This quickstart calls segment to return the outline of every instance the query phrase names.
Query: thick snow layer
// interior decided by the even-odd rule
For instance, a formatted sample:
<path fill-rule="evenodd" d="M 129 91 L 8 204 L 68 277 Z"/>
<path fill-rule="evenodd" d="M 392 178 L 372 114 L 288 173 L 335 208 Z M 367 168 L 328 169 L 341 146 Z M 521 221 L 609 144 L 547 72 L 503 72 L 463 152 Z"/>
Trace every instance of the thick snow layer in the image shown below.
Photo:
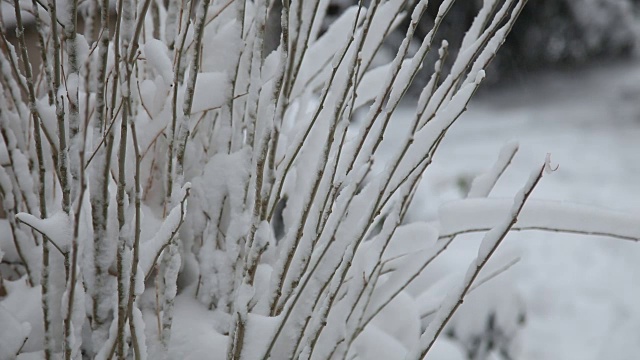
<path fill-rule="evenodd" d="M 218 360 L 219 359 L 226 359 L 226 355 L 227 337 L 217 332 L 214 327 L 216 321 L 215 314 L 209 311 L 200 303 L 189 295 L 184 296 L 178 295 L 175 300 L 174 315 L 169 355 L 169 359 L 197 360 L 204 359 Z M 156 331 L 155 327 L 151 326 L 146 329 L 147 333 L 147 338 L 152 337 Z M 157 358 L 151 353 L 149 359 Z M 146 322 L 150 325 L 154 322 Z"/>
<path fill-rule="evenodd" d="M 463 348 L 459 345 L 445 338 L 439 338 L 435 343 L 428 356 L 428 360 L 466 360 L 467 358 Z"/>
<path fill-rule="evenodd" d="M 174 77 L 173 70 L 173 65 L 171 60 L 168 55 L 168 50 L 165 44 L 159 40 L 153 39 L 146 42 L 143 47 L 145 58 L 148 63 L 152 66 L 163 79 L 168 84 L 172 82 Z"/>
<path fill-rule="evenodd" d="M 10 311 L 0 304 L 0 321 L 3 325 L 0 329 L 0 354 L 6 355 L 11 354 L 16 355 L 22 347 L 28 336 L 30 331 L 30 325 L 27 323 L 21 323 L 12 315 Z"/>
<path fill-rule="evenodd" d="M 42 324 L 41 293 L 41 289 L 39 286 L 31 288 L 22 279 L 14 282 L 3 281 L 8 292 L 8 296 L 4 298 L 1 307 L 0 312 L 4 312 L 4 315 L 0 315 L 0 323 L 3 325 L 1 329 L 8 329 L 12 331 L 11 333 L 0 333 L 0 355 L 10 354 L 12 352 L 4 352 L 4 347 L 19 341 L 18 349 L 22 346 L 22 351 L 29 352 L 41 349 L 44 333 Z M 3 326 L 7 323 L 21 324 L 19 326 Z M 27 340 L 23 347 L 23 340 Z M 60 320 L 57 314 L 56 320 Z M 59 329 L 60 333 L 63 329 Z"/>
<path fill-rule="evenodd" d="M 30 214 L 24 213 L 20 213 L 16 214 L 16 218 L 20 221 L 35 229 L 39 232 L 46 235 L 49 239 L 62 249 L 65 249 L 71 245 L 72 231 L 71 222 L 68 215 L 62 211 L 58 211 L 46 219 L 40 219 Z"/>
<path fill-rule="evenodd" d="M 406 349 L 410 349 L 418 343 L 420 331 L 420 327 L 419 314 L 416 307 L 416 302 L 412 297 L 405 293 L 401 293 L 392 301 L 372 320 L 371 324 L 379 328 L 402 344 Z"/>
<path fill-rule="evenodd" d="M 227 85 L 227 75 L 223 73 L 215 72 L 209 73 L 200 73 L 196 83 L 192 108 L 192 114 L 204 111 L 215 109 L 221 106 L 227 100 L 225 97 L 224 90 Z"/>
<path fill-rule="evenodd" d="M 11 236 L 0 236 L 0 250 L 1 254 L 0 259 L 4 259 L 6 261 L 16 261 L 19 257 L 15 249 Z M 11 229 L 9 223 L 5 218 L 0 221 L 0 234 L 11 234 Z"/>
<path fill-rule="evenodd" d="M 184 216 L 182 206 L 178 203 L 170 212 L 153 237 L 149 240 L 141 244 L 141 250 L 140 267 L 144 272 L 145 275 L 149 273 L 156 260 L 156 257 L 172 238 L 178 229 Z M 191 186 L 190 182 L 183 186 L 182 192 L 187 191 Z"/>

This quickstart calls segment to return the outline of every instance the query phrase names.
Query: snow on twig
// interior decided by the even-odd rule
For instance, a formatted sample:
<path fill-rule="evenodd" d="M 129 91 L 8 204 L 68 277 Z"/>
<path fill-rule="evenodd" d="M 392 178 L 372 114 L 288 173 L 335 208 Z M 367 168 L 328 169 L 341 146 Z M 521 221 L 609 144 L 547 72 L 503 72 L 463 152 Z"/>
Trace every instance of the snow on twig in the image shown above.
<path fill-rule="evenodd" d="M 462 303 L 465 296 L 469 291 L 476 278 L 491 256 L 516 222 L 529 197 L 542 177 L 545 168 L 544 165 L 538 170 L 533 171 L 523 188 L 517 193 L 506 216 L 503 214 L 500 222 L 485 234 L 481 243 L 476 259 L 470 264 L 463 282 L 452 288 L 445 298 L 437 312 L 434 319 L 430 322 L 425 332 L 421 335 L 419 347 L 413 349 L 407 359 L 421 359 L 425 358 L 437 338 L 457 309 Z"/>
<path fill-rule="evenodd" d="M 175 237 L 183 222 L 186 214 L 186 203 L 190 193 L 191 183 L 186 183 L 183 187 L 181 193 L 181 199 L 180 204 L 173 208 L 169 213 L 156 233 L 151 239 L 142 242 L 140 253 L 140 266 L 145 277 L 149 276 L 154 265 L 163 251 Z"/>

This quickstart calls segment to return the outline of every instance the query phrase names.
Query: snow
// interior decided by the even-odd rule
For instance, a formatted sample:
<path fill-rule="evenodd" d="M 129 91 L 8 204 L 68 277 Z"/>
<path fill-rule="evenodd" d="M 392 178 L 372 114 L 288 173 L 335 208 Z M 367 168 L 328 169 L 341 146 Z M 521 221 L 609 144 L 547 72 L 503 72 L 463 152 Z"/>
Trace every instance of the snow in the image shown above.
<path fill-rule="evenodd" d="M 466 360 L 467 356 L 464 350 L 461 346 L 454 342 L 443 337 L 437 340 L 434 345 L 428 356 L 428 360 Z"/>
<path fill-rule="evenodd" d="M 551 159 L 551 154 L 549 153 L 547 153 L 545 160 L 545 167 L 544 169 L 545 173 L 549 174 L 557 170 L 559 166 L 552 166 Z"/>
<path fill-rule="evenodd" d="M 112 321 L 109 330 L 109 336 L 106 342 L 102 344 L 102 346 L 96 355 L 94 359 L 101 360 L 106 360 L 109 356 L 109 352 L 116 342 L 117 336 L 117 321 Z"/>
<path fill-rule="evenodd" d="M 316 75 L 330 64 L 334 54 L 340 53 L 340 49 L 344 46 L 347 39 L 347 34 L 351 34 L 354 22 L 358 13 L 358 6 L 353 6 L 343 12 L 343 13 L 332 25 L 325 34 L 309 47 L 302 63 L 293 91 L 294 94 L 299 94 L 303 92 L 310 82 L 317 76 L 318 79 L 323 79 L 324 77 Z M 363 7 L 359 18 L 359 22 L 363 19 L 367 9 Z"/>
<path fill-rule="evenodd" d="M 513 203 L 507 217 L 502 218 L 496 225 L 486 232 L 478 250 L 478 255 L 476 259 L 476 267 L 481 268 L 507 234 L 513 225 L 517 220 L 519 214 L 525 204 L 525 202 L 542 176 L 541 170 L 533 170 L 529 176 L 523 188 L 518 191 L 513 200 Z"/>
<path fill-rule="evenodd" d="M 237 63 L 237 58 L 241 49 L 242 42 L 238 37 L 239 29 L 238 31 L 239 23 L 232 21 L 216 29 L 212 27 L 206 27 L 204 38 L 209 45 L 203 48 L 203 58 L 202 70 L 205 72 L 216 70 L 218 71 L 234 69 Z"/>
<path fill-rule="evenodd" d="M 167 46 L 162 41 L 155 39 L 151 39 L 146 42 L 142 48 L 144 52 L 145 59 L 157 72 L 163 79 L 166 84 L 170 84 L 173 80 L 173 68 L 172 61 L 169 59 Z"/>
<path fill-rule="evenodd" d="M 217 108 L 221 106 L 227 101 L 224 90 L 227 84 L 227 75 L 223 73 L 212 72 L 210 73 L 200 73 L 198 76 L 198 81 L 196 82 L 193 102 L 191 112 L 193 114 L 200 112 Z"/>
<path fill-rule="evenodd" d="M 640 240 L 640 216 L 618 211 L 609 210 L 598 207 L 543 200 L 530 200 L 522 211 L 513 229 L 527 229 L 550 230 L 618 237 L 636 241 Z M 496 225 L 500 219 L 501 214 L 505 214 L 511 205 L 511 200 L 491 198 L 487 199 L 471 199 L 452 201 L 443 205 L 439 213 L 442 219 L 440 236 L 445 237 L 460 233 L 476 231 L 482 229 L 486 230 Z"/>
<path fill-rule="evenodd" d="M 416 300 L 406 293 L 400 293 L 371 321 L 371 325 L 377 327 L 389 335 L 402 344 L 405 349 L 410 349 L 417 344 L 419 338 L 421 326 Z"/>
<path fill-rule="evenodd" d="M 0 329 L 0 358 L 5 359 L 9 359 L 12 357 L 8 354 L 16 355 L 22 347 L 28 336 L 30 331 L 30 325 L 27 323 L 21 323 L 0 303 L 0 323 L 4 325 Z"/>
<path fill-rule="evenodd" d="M 24 352 L 19 355 L 16 359 L 19 360 L 40 360 L 44 358 L 45 357 L 44 352 L 45 351 L 40 351 L 36 352 L 30 352 L 28 353 Z"/>
<path fill-rule="evenodd" d="M 518 142 L 509 142 L 502 149 L 497 160 L 489 171 L 476 177 L 471 185 L 471 187 L 467 196 L 469 198 L 484 197 L 488 196 L 503 172 L 507 168 L 518 149 Z M 550 164 L 550 154 L 548 154 L 545 164 Z"/>
<path fill-rule="evenodd" d="M 34 190 L 34 180 L 31 175 L 27 158 L 20 150 L 14 149 L 11 154 L 13 162 L 14 173 L 19 186 L 26 200 L 29 207 L 34 214 L 39 215 L 39 209 L 37 205 L 38 204 Z"/>
<path fill-rule="evenodd" d="M 385 75 L 389 72 L 392 67 L 391 64 L 386 64 L 377 67 L 365 73 L 360 82 L 358 87 L 356 99 L 354 103 L 354 108 L 358 108 L 371 101 L 375 100 L 385 84 Z M 407 69 L 409 68 L 412 59 L 407 59 L 402 62 L 402 66 L 399 77 L 400 76 L 408 77 Z"/>
<path fill-rule="evenodd" d="M 139 263 L 138 266 L 135 279 L 134 294 L 139 295 L 143 293 L 145 289 L 144 279 L 145 275 L 144 270 L 140 267 Z"/>
<path fill-rule="evenodd" d="M 150 272 L 157 259 L 156 257 L 160 252 L 169 242 L 178 229 L 184 216 L 183 210 L 181 204 L 177 204 L 170 212 L 154 236 L 141 244 L 139 265 L 145 275 Z M 183 187 L 181 197 L 183 197 L 185 192 L 191 187 L 191 183 L 186 183 Z"/>
<path fill-rule="evenodd" d="M 174 308 L 174 318 L 172 328 L 170 350 L 168 356 L 169 359 L 197 360 L 204 359 L 219 360 L 226 359 L 226 352 L 222 349 L 226 349 L 227 343 L 227 337 L 217 332 L 214 327 L 214 324 L 217 320 L 214 314 L 209 311 L 189 294 L 185 296 L 180 295 L 176 297 Z M 153 327 L 147 328 L 147 337 L 153 336 L 149 332 L 153 333 L 157 330 Z M 145 319 L 147 324 L 154 324 L 153 320 L 154 314 L 147 314 L 152 317 Z M 149 358 L 155 358 L 153 354 L 149 354 Z"/>
<path fill-rule="evenodd" d="M 71 221 L 68 215 L 62 211 L 58 211 L 46 219 L 40 219 L 30 214 L 24 213 L 15 214 L 17 219 L 47 236 L 54 244 L 64 251 L 67 248 L 71 245 L 72 232 Z"/>
<path fill-rule="evenodd" d="M 252 344 L 244 354 L 244 358 L 249 359 L 259 359 L 265 353 L 272 335 L 276 330 L 278 322 L 276 317 L 270 317 L 254 314 L 249 314 L 248 316 L 245 337 Z"/>
<path fill-rule="evenodd" d="M 431 224 L 423 222 L 413 222 L 413 223 L 402 225 L 397 228 L 382 257 L 382 262 L 386 262 L 393 267 L 394 262 L 402 263 L 406 262 L 408 256 L 418 251 L 425 250 L 435 245 L 436 240 L 438 236 L 438 231 Z"/>
<path fill-rule="evenodd" d="M 378 359 L 401 360 L 405 358 L 406 350 L 399 341 L 395 339 L 377 327 L 373 326 L 369 326 L 364 331 L 354 342 L 353 347 L 359 358 L 368 359 Z"/>
<path fill-rule="evenodd" d="M 395 29 L 400 23 L 407 14 L 400 11 L 405 2 L 401 0 L 392 0 L 381 3 L 373 19 L 368 33 L 363 45 L 361 53 L 362 58 L 368 61 L 377 49 L 378 45 L 384 37 L 386 32 L 387 28 Z M 380 60 L 375 58 L 371 61 L 374 63 Z"/>
<path fill-rule="evenodd" d="M 4 325 L 5 321 L 16 326 L 2 327 L 4 331 L 9 330 L 12 334 L 4 333 L 0 333 L 0 341 L 7 346 L 17 341 L 20 336 L 20 346 L 22 346 L 22 341 L 28 336 L 28 338 L 22 350 L 26 352 L 40 350 L 42 346 L 44 334 L 42 322 L 41 295 L 41 288 L 38 286 L 31 288 L 22 280 L 11 282 L 4 280 L 3 285 L 7 288 L 8 296 L 4 298 L 0 310 L 3 314 L 0 323 Z M 6 352 L 0 350 L 0 356 L 7 354 Z M 56 329 L 61 336 L 62 329 Z M 59 316 L 53 316 L 60 320 Z"/>
<path fill-rule="evenodd" d="M 478 87 L 480 82 L 484 76 L 484 71 L 480 71 L 476 76 L 476 82 L 464 85 L 442 109 L 435 113 L 434 119 L 417 132 L 414 143 L 409 149 L 408 154 L 400 164 L 398 169 L 394 175 L 390 188 L 394 189 L 402 180 L 408 174 L 422 161 L 424 154 L 428 154 L 431 148 L 439 136 L 440 132 L 446 130 L 460 115 L 465 109 L 471 97 Z"/>
<path fill-rule="evenodd" d="M 146 336 L 145 332 L 145 324 L 143 320 L 143 317 L 142 313 L 138 307 L 134 306 L 132 312 L 133 317 L 132 321 L 134 325 L 136 336 L 140 350 L 140 360 L 146 360 L 147 358 Z"/>
<path fill-rule="evenodd" d="M 561 96 L 552 86 L 559 75 L 540 81 L 519 99 L 520 89 L 491 93 L 471 104 L 471 111 L 454 124 L 485 75 L 482 68 L 500 42 L 492 40 L 471 70 L 464 63 L 481 49 L 489 32 L 470 31 L 451 77 L 441 79 L 445 85 L 429 100 L 420 100 L 434 118 L 416 134 L 405 130 L 414 112 L 401 110 L 387 128 L 386 121 L 374 121 L 376 108 L 383 111 L 381 119 L 391 115 L 420 56 L 402 62 L 405 56 L 365 76 L 354 106 L 364 105 L 378 95 L 377 106 L 367 119 L 372 138 L 362 139 L 363 149 L 346 148 L 343 161 L 357 163 L 349 175 L 338 165 L 337 179 L 318 178 L 336 163 L 337 143 L 326 132 L 340 120 L 333 114 L 351 71 L 344 65 L 357 59 L 353 49 L 340 50 L 351 33 L 357 10 L 352 7 L 322 39 L 310 47 L 290 91 L 306 97 L 294 99 L 281 126 L 271 98 L 276 81 L 271 81 L 279 53 L 267 58 L 268 68 L 261 68 L 261 20 L 249 21 L 265 7 L 265 2 L 246 3 L 244 38 L 236 38 L 239 24 L 213 21 L 212 30 L 222 29 L 205 52 L 200 82 L 186 74 L 196 98 L 185 102 L 185 118 L 178 133 L 185 135 L 190 112 L 220 111 L 202 115 L 203 129 L 188 145 L 186 158 L 190 163 L 184 177 L 194 184 L 188 203 L 189 182 L 162 210 L 149 198 L 144 206 L 139 268 L 133 291 L 139 294 L 131 318 L 145 358 L 224 359 L 235 314 L 242 322 L 247 347 L 242 358 L 260 358 L 278 326 L 284 330 L 276 340 L 272 358 L 311 357 L 311 341 L 319 334 L 316 354 L 332 351 L 330 340 L 343 338 L 348 344 L 336 345 L 336 358 L 400 359 L 435 343 L 431 356 L 436 359 L 462 359 L 468 343 L 485 332 L 489 315 L 519 345 L 511 350 L 517 359 L 616 359 L 640 352 L 633 336 L 640 328 L 636 300 L 640 294 L 634 287 L 639 251 L 635 242 L 640 236 L 638 144 L 637 104 L 624 104 L 612 78 L 625 77 L 628 88 L 637 91 L 640 72 L 629 66 L 594 80 L 595 70 L 578 83 L 561 79 L 569 95 Z M 141 97 L 150 107 L 149 115 L 139 114 L 142 149 L 158 136 L 170 117 L 169 84 L 174 76 L 168 48 L 159 41 L 150 40 L 142 47 L 151 73 L 142 72 Z M 36 352 L 42 342 L 40 288 L 27 286 L 24 278 L 2 282 L 9 292 L 0 305 L 0 322 L 19 330 L 0 338 L 1 354 L 10 353 L 29 335 L 24 352 Z M 281 149 L 294 149 L 274 160 L 281 165 L 277 177 L 292 163 L 281 194 L 266 194 L 269 185 L 256 189 L 256 158 L 273 125 L 282 130 Z M 18 219 L 44 233 L 65 252 L 70 247 L 71 219 L 61 211 L 41 220 L 35 210 L 19 208 Z M 36 204 L 29 162 L 19 156 L 26 140 L 13 138 L 0 156 L 17 158 L 15 178 L 0 172 L 0 185 L 15 180 L 30 204 Z M 423 176 L 414 170 L 453 124 L 427 173 L 404 225 L 400 226 L 402 208 L 396 200 L 412 191 L 404 180 Z M 274 238 L 270 224 L 250 205 L 261 190 L 273 200 L 287 197 L 282 220 L 286 229 L 284 240 Z M 457 308 L 478 266 L 503 242 L 474 285 L 480 285 L 449 324 L 451 337 L 434 338 L 451 310 Z M 85 317 L 83 284 L 93 294 L 91 279 L 75 284 L 72 341 L 79 347 L 81 324 Z M 156 279 L 165 278 L 163 313 L 157 314 L 153 282 L 144 283 L 159 255 L 175 234 Z M 370 29 L 378 37 L 404 1 L 394 0 L 381 5 Z M 514 225 L 518 230 L 550 230 L 554 232 L 522 231 L 503 236 L 540 175 L 543 156 L 546 177 Z M 240 264 L 268 244 L 250 285 Z M 326 103 L 310 100 L 332 66 L 338 67 L 335 82 L 325 87 Z M 165 157 L 161 135 L 141 170 L 145 174 L 156 172 L 151 159 Z M 125 1 L 123 38 L 132 37 L 134 2 Z M 337 201 L 329 208 L 320 208 L 312 182 L 317 178 L 318 197 L 335 189 Z M 117 335 L 114 322 L 108 338 L 97 342 L 98 358 L 105 358 Z M 310 9 L 294 2 L 292 10 L 301 9 L 306 19 L 291 24 L 292 34 L 309 26 Z M 59 325 L 61 281 L 52 281 L 55 323 Z M 14 245 L 3 237 L 0 255 L 15 259 Z M 73 73 L 68 80 L 71 98 L 78 95 L 80 79 Z M 378 148 L 373 178 L 361 183 L 373 161 L 368 151 Z M 229 130 L 236 136 L 223 151 L 210 144 L 223 140 Z M 228 85 L 237 59 L 241 63 L 234 94 Z M 127 223 L 120 236 L 129 234 L 134 206 L 126 201 Z M 79 239 L 82 252 L 91 225 L 82 223 Z M 372 217 L 386 218 L 381 229 L 367 229 Z M 384 156 L 402 160 L 395 176 Z M 51 252 L 58 265 L 51 274 L 63 278 L 58 251 Z M 396 79 L 390 95 L 378 94 L 382 85 Z M 13 213 L 8 212 L 10 221 L 0 220 L 1 229 L 9 233 Z M 51 110 L 41 103 L 46 123 L 54 121 Z M 107 239 L 115 240 L 114 219 L 111 215 Z M 388 195 L 391 200 L 378 210 L 375 199 Z M 505 274 L 495 275 L 516 259 L 522 260 Z M 494 163 L 499 148 L 511 138 L 520 138 L 520 145 L 509 141 Z M 242 145 L 256 133 L 255 149 Z M 168 23 L 164 30 L 175 38 L 175 24 Z M 277 316 L 270 316 L 269 302 L 275 300 Z M 249 227 L 256 243 L 245 244 Z M 410 144 L 405 158 L 397 145 Z M 97 257 L 106 270 L 112 259 Z M 131 190 L 132 171 L 127 171 L 127 191 Z M 98 307 L 107 307 L 114 298 L 106 297 Z M 342 120 L 336 132 L 353 126 Z M 309 120 L 317 106 L 320 120 Z M 156 329 L 157 318 L 163 318 L 164 329 Z M 262 180 L 273 181 L 273 174 L 266 172 Z M 301 41 L 308 35 L 299 33 L 291 37 Z M 227 101 L 233 95 L 238 97 L 235 107 Z M 217 138 L 201 141 L 209 131 Z M 174 189 L 183 184 L 181 170 Z M 191 91 L 175 89 L 180 98 Z M 192 42 L 193 28 L 183 37 Z M 295 350 L 289 340 L 302 340 Z M 434 40 L 428 36 L 420 51 Z M 231 113 L 231 124 L 220 124 Z M 505 26 L 501 18 L 491 26 Z M 366 41 L 362 53 L 372 50 Z M 78 221 L 89 222 L 87 212 Z M 448 246 L 443 256 L 430 261 Z M 377 287 L 368 293 L 372 279 Z M 242 57 L 235 52 L 245 45 Z M 36 245 L 28 255 L 40 252 Z M 301 153 L 295 150 L 304 139 Z M 277 256 L 290 251 L 292 257 Z"/>
<path fill-rule="evenodd" d="M 131 42 L 133 38 L 134 34 L 134 27 L 136 20 L 135 16 L 136 8 L 136 2 L 130 0 L 126 0 L 122 2 L 121 34 L 121 38 L 127 43 Z"/>
<path fill-rule="evenodd" d="M 4 168 L 0 168 L 0 189 L 2 189 L 3 195 L 2 204 L 5 209 L 9 209 L 14 208 L 15 204 L 15 200 L 13 194 L 12 188 L 13 188 L 11 180 L 8 175 Z"/>
<path fill-rule="evenodd" d="M 562 222 L 566 231 L 580 226 L 594 232 L 606 232 L 631 237 L 639 236 L 640 198 L 640 145 L 637 141 L 640 131 L 639 114 L 635 101 L 640 93 L 637 83 L 640 73 L 638 65 L 622 63 L 565 74 L 552 72 L 535 76 L 537 81 L 512 85 L 504 89 L 482 92 L 445 138 L 408 214 L 408 221 L 434 219 L 437 214 L 442 215 L 441 236 L 484 224 L 485 230 L 495 225 L 513 204 L 512 196 L 524 182 L 532 165 L 541 165 L 547 153 L 551 153 L 551 168 L 556 170 L 543 178 L 523 210 L 516 226 L 555 226 Z M 640 314 L 633 299 L 640 295 L 640 288 L 635 285 L 640 269 L 637 264 L 640 248 L 637 243 L 604 237 L 532 231 L 510 233 L 498 249 L 494 258 L 517 247 L 523 259 L 505 274 L 507 281 L 491 280 L 477 289 L 495 293 L 492 302 L 498 307 L 518 297 L 527 320 L 516 332 L 519 345 L 515 358 L 527 360 L 629 359 L 635 357 L 640 349 L 633 335 L 640 327 Z M 466 195 L 465 182 L 490 170 L 501 147 L 515 139 L 519 142 L 519 151 L 492 191 L 489 199 L 459 199 Z M 449 266 L 454 269 L 469 263 L 475 256 L 481 234 L 460 236 L 450 248 Z M 466 311 L 465 307 L 483 303 L 474 293 L 459 309 L 461 328 L 479 320 L 483 313 Z M 468 206 L 470 211 L 457 215 L 465 221 L 453 230 L 454 212 Z M 396 138 L 391 137 L 382 147 L 387 148 Z M 410 114 L 407 110 L 404 116 L 408 127 Z M 438 206 L 445 205 L 438 214 Z"/>

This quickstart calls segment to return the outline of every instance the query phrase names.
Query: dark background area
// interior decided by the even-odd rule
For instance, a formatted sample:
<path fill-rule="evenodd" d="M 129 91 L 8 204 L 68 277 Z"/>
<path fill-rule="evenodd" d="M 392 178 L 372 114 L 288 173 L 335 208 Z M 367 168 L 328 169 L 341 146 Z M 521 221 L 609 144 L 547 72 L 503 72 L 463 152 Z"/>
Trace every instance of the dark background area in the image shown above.
<path fill-rule="evenodd" d="M 640 37 L 640 0 L 529 0 L 506 42 L 492 63 L 490 81 L 495 84 L 519 78 L 529 73 L 549 69 L 559 70 L 572 69 L 597 62 L 626 58 L 636 54 Z M 441 27 L 435 43 L 439 44 L 442 39 L 447 39 L 450 45 L 450 59 L 454 57 L 462 38 L 485 1 L 481 0 L 463 0 L 454 3 Z M 432 29 L 434 19 L 442 0 L 431 0 L 428 5 L 428 9 L 416 32 L 416 37 L 422 38 Z M 346 7 L 357 4 L 357 0 L 332 0 L 327 9 L 328 21 L 338 16 Z M 389 50 L 393 51 L 402 39 L 408 23 L 408 15 L 403 24 L 388 41 Z M 424 71 L 431 71 L 431 65 L 435 60 L 435 51 L 427 61 Z"/>

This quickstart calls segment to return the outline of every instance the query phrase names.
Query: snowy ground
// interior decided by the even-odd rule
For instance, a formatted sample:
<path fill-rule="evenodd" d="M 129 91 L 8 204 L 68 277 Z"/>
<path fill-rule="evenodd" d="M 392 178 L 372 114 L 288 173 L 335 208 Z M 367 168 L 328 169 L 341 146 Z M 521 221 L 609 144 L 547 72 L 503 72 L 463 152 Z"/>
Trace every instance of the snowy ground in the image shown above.
<path fill-rule="evenodd" d="M 607 64 L 581 71 L 536 75 L 520 85 L 484 92 L 451 130 L 423 184 L 411 215 L 414 220 L 434 217 L 439 203 L 462 196 L 464 183 L 492 165 L 502 145 L 511 140 L 518 140 L 522 146 L 512 165 L 491 196 L 513 196 L 523 184 L 532 166 L 543 163 L 547 151 L 552 154 L 552 162 L 559 165 L 558 171 L 544 178 L 531 197 L 592 204 L 640 216 L 640 67 L 637 63 Z M 509 234 L 501 250 L 505 255 L 518 251 L 522 260 L 494 284 L 492 294 L 504 299 L 498 305 L 498 311 L 517 298 L 523 299 L 527 322 L 518 334 L 520 359 L 570 360 L 611 359 L 636 359 L 640 351 L 640 308 L 636 305 L 640 294 L 640 244 L 605 238 L 535 232 Z M 458 264 L 475 254 L 474 238 L 460 239 L 451 251 Z"/>

